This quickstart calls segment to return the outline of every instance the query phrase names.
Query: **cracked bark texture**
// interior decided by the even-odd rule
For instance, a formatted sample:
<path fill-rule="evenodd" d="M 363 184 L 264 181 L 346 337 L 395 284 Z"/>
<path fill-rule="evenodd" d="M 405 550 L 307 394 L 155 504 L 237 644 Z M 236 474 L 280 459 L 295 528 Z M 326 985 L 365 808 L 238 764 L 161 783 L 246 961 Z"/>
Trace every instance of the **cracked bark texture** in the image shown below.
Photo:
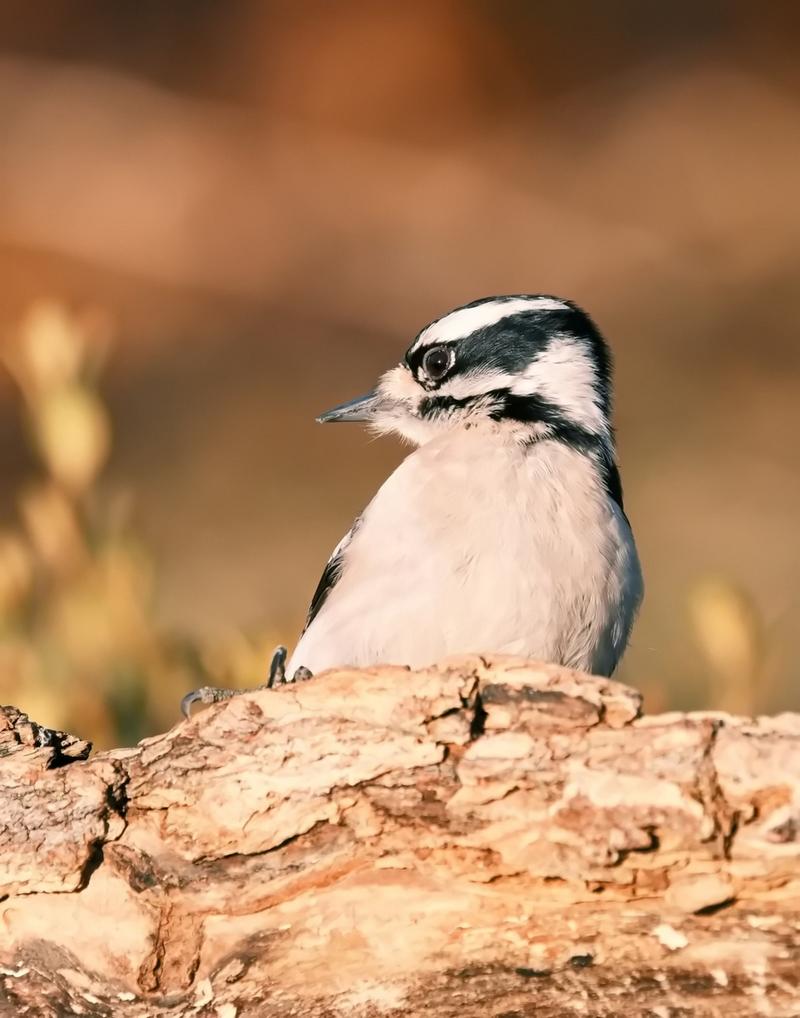
<path fill-rule="evenodd" d="M 207 1016 L 211 1018 L 345 1018 L 410 1015 L 511 1018 L 526 1016 L 797 1016 L 800 1012 L 800 715 L 749 720 L 710 712 L 641 717 L 639 695 L 620 684 L 529 661 L 465 658 L 415 673 L 399 668 L 332 672 L 301 685 L 249 694 L 219 705 L 134 748 L 89 756 L 85 742 L 36 726 L 14 708 L 0 709 L 0 1015 Z"/>

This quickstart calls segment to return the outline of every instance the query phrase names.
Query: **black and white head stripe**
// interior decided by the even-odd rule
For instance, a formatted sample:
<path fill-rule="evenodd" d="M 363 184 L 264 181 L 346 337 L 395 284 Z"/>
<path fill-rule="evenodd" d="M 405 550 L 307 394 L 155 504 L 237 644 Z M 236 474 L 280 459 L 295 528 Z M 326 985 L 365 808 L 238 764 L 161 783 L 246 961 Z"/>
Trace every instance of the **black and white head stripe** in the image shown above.
<path fill-rule="evenodd" d="M 551 296 L 518 295 L 486 298 L 450 312 L 421 331 L 405 355 L 404 369 L 412 374 L 418 396 L 413 414 L 432 428 L 487 420 L 510 423 L 523 441 L 557 440 L 596 460 L 610 496 L 622 505 L 622 495 L 615 463 L 613 431 L 611 421 L 611 362 L 608 348 L 590 317 L 574 303 Z"/>
<path fill-rule="evenodd" d="M 514 419 L 531 420 L 538 408 L 551 407 L 550 417 L 559 416 L 588 433 L 610 439 L 610 357 L 604 341 L 588 315 L 572 303 L 549 296 L 520 296 L 488 298 L 455 310 L 422 330 L 406 354 L 406 364 L 422 387 L 439 398 L 422 404 L 430 409 L 444 409 L 448 404 L 464 408 L 473 402 L 489 410 L 492 417 L 500 402 Z M 429 366 L 436 355 L 435 368 L 445 365 L 446 369 L 430 375 Z M 515 409 L 524 415 L 516 418 Z"/>
<path fill-rule="evenodd" d="M 572 310 L 576 306 L 555 297 L 518 295 L 514 296 L 490 297 L 477 300 L 454 310 L 429 324 L 417 336 L 409 351 L 409 355 L 422 347 L 443 343 L 450 343 L 498 324 L 504 319 L 522 312 Z"/>

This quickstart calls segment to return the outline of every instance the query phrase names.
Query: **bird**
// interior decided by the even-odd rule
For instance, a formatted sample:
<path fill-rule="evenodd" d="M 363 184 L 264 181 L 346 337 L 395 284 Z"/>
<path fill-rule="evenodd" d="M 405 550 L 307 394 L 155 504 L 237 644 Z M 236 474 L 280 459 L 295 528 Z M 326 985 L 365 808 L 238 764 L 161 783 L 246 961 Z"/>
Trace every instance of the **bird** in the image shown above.
<path fill-rule="evenodd" d="M 611 676 L 625 649 L 643 596 L 643 576 L 632 530 L 624 507 L 612 419 L 612 363 L 609 348 L 590 316 L 572 301 L 544 294 L 517 294 L 476 299 L 437 318 L 418 332 L 399 364 L 384 373 L 370 392 L 319 415 L 319 423 L 360 422 L 377 434 L 394 434 L 415 447 L 384 482 L 331 555 L 311 600 L 304 629 L 288 661 L 284 647 L 275 652 L 266 686 L 300 680 L 331 668 L 393 664 L 422 669 L 448 656 L 495 653 L 549 662 L 601 676 Z"/>

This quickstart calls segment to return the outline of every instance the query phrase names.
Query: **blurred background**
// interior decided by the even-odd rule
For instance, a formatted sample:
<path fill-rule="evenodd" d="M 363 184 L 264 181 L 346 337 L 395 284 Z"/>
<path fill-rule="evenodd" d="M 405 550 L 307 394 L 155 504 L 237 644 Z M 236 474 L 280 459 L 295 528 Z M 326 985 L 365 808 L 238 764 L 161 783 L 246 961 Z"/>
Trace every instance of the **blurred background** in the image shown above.
<path fill-rule="evenodd" d="M 373 441 L 359 429 L 314 427 L 315 413 L 364 390 L 399 357 L 421 325 L 454 306 L 493 293 L 546 292 L 571 297 L 590 310 L 617 353 L 617 427 L 623 480 L 647 578 L 645 606 L 619 677 L 644 689 L 648 709 L 709 706 L 748 711 L 800 709 L 800 453 L 800 285 L 800 5 L 719 0 L 541 2 L 513 0 L 302 1 L 5 0 L 0 18 L 0 700 L 103 745 L 129 742 L 175 723 L 180 695 L 202 682 L 250 685 L 261 680 L 273 644 L 294 641 L 327 554 L 404 451 L 390 440 Z"/>

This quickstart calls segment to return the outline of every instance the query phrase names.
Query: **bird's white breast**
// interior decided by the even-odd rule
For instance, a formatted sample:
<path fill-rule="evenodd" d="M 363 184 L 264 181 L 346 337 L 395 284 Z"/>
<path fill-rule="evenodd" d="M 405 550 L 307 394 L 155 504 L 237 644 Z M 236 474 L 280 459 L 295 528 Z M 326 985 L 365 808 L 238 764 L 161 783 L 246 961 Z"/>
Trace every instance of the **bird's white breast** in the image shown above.
<path fill-rule="evenodd" d="M 608 675 L 623 651 L 641 594 L 641 575 L 630 529 L 624 515 L 606 493 L 594 464 L 585 456 L 552 440 L 522 446 L 507 430 L 489 423 L 448 433 L 415 450 L 386 481 L 368 507 L 344 555 L 341 577 L 293 653 L 290 670 L 304 664 L 314 672 L 338 665 L 403 664 L 420 667 L 452 653 L 507 652 L 556 662 Z"/>

